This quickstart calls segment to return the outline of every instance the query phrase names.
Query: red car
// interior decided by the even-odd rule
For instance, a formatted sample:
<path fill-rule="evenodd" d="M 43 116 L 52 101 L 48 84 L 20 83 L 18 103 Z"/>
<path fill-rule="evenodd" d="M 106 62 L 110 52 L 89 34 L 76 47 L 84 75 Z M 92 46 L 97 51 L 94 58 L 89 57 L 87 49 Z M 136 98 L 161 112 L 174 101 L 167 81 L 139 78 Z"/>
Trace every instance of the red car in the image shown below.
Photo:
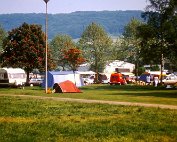
<path fill-rule="evenodd" d="M 126 84 L 126 80 L 124 79 L 122 74 L 120 73 L 112 73 L 110 77 L 110 85 L 116 84 L 115 85 L 117 84 L 118 85 L 125 85 Z"/>

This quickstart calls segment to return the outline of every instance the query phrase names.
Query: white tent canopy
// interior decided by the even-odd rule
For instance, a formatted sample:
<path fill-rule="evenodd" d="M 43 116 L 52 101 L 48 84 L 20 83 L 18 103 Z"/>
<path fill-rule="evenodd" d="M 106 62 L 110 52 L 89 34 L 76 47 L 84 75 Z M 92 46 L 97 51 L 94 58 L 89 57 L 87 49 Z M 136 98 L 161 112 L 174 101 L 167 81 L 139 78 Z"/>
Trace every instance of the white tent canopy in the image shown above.
<path fill-rule="evenodd" d="M 52 86 L 56 83 L 58 83 L 68 80 L 72 82 L 78 87 L 80 87 L 84 85 L 84 82 L 81 75 L 92 75 L 96 73 L 92 71 L 74 71 L 76 72 L 70 71 L 48 71 L 48 87 L 54 87 Z M 42 87 L 45 87 L 45 78 L 42 85 Z"/>

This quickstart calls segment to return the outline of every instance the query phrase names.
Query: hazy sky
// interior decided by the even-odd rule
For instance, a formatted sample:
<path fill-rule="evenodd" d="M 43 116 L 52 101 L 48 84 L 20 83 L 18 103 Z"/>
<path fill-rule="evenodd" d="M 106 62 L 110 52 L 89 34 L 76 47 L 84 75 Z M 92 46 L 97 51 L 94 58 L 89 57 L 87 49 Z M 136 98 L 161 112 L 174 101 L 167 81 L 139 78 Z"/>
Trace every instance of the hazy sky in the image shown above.
<path fill-rule="evenodd" d="M 51 14 L 58 13 L 68 13 L 76 11 L 94 11 L 111 10 L 115 11 L 116 10 L 144 10 L 144 8 L 148 5 L 147 0 L 50 0 L 48 3 L 48 13 L 53 13 Z M 42 0 L 0 0 L 1 1 L 0 6 L 0 14 L 15 13 L 45 13 L 45 2 Z"/>

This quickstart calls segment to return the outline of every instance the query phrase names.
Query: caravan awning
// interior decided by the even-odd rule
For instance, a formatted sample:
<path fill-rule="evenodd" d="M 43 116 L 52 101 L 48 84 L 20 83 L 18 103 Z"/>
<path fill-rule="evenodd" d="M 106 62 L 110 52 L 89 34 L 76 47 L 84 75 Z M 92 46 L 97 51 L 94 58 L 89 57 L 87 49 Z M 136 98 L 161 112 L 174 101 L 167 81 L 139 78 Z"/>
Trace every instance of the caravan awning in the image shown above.
<path fill-rule="evenodd" d="M 95 72 L 91 71 L 75 71 L 79 74 L 87 75 L 88 73 L 88 75 L 97 74 Z"/>

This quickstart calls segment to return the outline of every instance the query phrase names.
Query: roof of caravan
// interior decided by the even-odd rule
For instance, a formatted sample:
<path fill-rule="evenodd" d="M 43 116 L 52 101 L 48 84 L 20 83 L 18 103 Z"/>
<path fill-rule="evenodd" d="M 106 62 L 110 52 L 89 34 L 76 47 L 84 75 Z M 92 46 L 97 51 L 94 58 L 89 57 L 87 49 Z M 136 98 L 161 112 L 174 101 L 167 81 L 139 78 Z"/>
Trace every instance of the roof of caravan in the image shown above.
<path fill-rule="evenodd" d="M 73 71 L 49 71 L 50 74 L 55 75 L 62 75 L 73 74 Z M 76 70 L 75 73 L 76 74 L 78 74 Z"/>
<path fill-rule="evenodd" d="M 73 72 L 74 71 L 49 71 L 49 73 L 51 73 L 53 75 L 62 75 L 73 74 Z M 74 73 L 77 74 L 95 74 L 95 72 L 91 71 L 75 71 Z"/>
<path fill-rule="evenodd" d="M 2 71 L 3 70 L 8 72 L 6 73 L 25 73 L 25 71 L 23 69 L 19 68 L 1 68 L 0 70 Z"/>

